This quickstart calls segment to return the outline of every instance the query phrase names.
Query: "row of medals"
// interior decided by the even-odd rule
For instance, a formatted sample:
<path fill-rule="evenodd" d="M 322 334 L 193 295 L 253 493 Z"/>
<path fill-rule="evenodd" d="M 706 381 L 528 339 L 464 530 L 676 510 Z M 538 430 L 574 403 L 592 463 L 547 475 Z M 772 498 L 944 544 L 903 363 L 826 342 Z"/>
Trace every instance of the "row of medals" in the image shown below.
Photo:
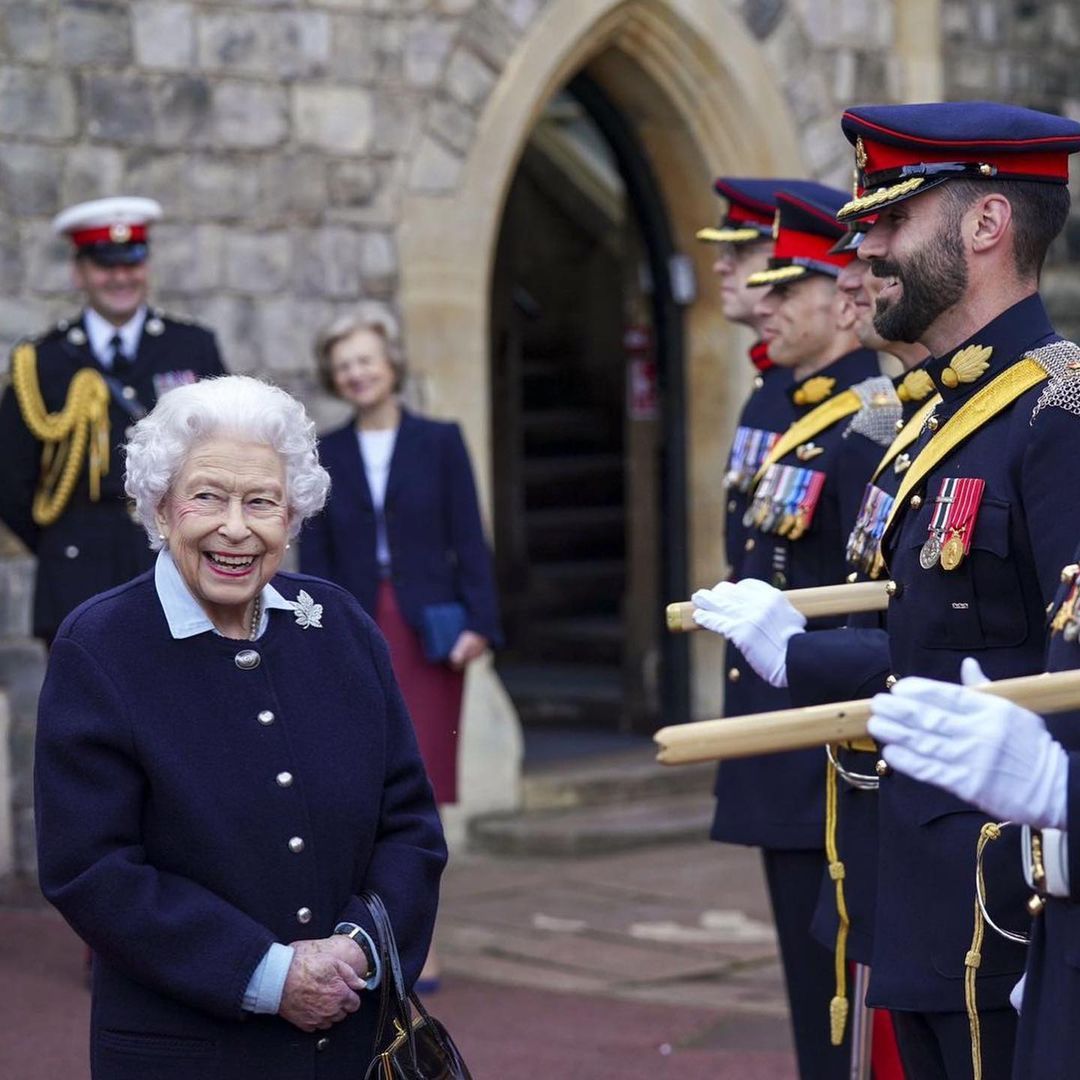
<path fill-rule="evenodd" d="M 1052 633 L 1062 633 L 1065 642 L 1074 643 L 1080 638 L 1080 614 L 1077 610 L 1080 599 L 1080 587 L 1077 580 L 1080 575 L 1080 565 L 1070 564 L 1063 569 L 1061 579 L 1064 584 L 1071 584 L 1068 594 L 1056 613 L 1050 625 Z"/>
<path fill-rule="evenodd" d="M 933 530 L 920 549 L 919 560 L 920 566 L 927 571 L 939 564 L 944 570 L 951 571 L 959 567 L 965 555 L 965 548 L 962 530 L 953 530 L 947 539 L 944 539 L 941 530 Z"/>
<path fill-rule="evenodd" d="M 791 540 L 796 540 L 804 534 L 808 526 L 807 512 L 803 506 L 794 511 L 784 511 L 784 504 L 776 501 L 766 500 L 756 500 L 745 513 L 742 520 L 744 527 L 756 527 L 763 532 L 777 534 Z"/>

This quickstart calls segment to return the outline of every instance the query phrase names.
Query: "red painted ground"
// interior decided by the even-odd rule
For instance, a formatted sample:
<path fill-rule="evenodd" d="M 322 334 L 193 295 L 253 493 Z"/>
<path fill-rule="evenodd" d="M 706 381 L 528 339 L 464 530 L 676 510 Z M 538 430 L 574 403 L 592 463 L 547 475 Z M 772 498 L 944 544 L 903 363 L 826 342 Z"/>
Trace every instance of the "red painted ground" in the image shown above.
<path fill-rule="evenodd" d="M 522 989 L 454 978 L 428 1004 L 454 1034 L 476 1080 L 654 1080 L 668 1076 L 682 1080 L 796 1080 L 784 1034 L 774 1041 L 771 1023 L 738 1021 L 712 1010 L 690 1009 Z M 69 928 L 50 911 L 0 909 L 0 1077 L 4 1080 L 89 1080 L 86 1053 L 89 997 L 81 982 L 82 949 Z"/>

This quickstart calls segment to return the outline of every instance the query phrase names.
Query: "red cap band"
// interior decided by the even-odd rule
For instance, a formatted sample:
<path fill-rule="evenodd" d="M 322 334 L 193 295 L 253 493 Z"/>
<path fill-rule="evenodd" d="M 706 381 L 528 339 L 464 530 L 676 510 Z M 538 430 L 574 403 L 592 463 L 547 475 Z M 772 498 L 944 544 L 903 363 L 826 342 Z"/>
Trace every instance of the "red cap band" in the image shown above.
<path fill-rule="evenodd" d="M 69 234 L 75 247 L 80 248 L 102 243 L 146 243 L 148 228 L 143 224 L 137 225 L 115 225 L 74 231 Z"/>
<path fill-rule="evenodd" d="M 896 146 L 864 137 L 862 143 L 867 160 L 862 169 L 863 175 L 872 178 L 875 174 L 922 163 L 933 164 L 952 162 L 969 162 L 993 166 L 1002 176 L 1021 176 L 1040 177 L 1068 182 L 1068 156 L 1060 151 L 1009 152 L 991 151 L 972 154 L 953 144 L 939 148 L 927 141 L 917 149 Z"/>
<path fill-rule="evenodd" d="M 845 266 L 853 259 L 854 251 L 830 255 L 830 249 L 837 243 L 837 237 L 780 228 L 772 258 L 777 260 L 810 259 L 839 267 Z"/>
<path fill-rule="evenodd" d="M 725 223 L 729 225 L 736 225 L 747 224 L 771 226 L 773 219 L 773 213 L 766 214 L 754 210 L 742 204 L 730 201 Z"/>

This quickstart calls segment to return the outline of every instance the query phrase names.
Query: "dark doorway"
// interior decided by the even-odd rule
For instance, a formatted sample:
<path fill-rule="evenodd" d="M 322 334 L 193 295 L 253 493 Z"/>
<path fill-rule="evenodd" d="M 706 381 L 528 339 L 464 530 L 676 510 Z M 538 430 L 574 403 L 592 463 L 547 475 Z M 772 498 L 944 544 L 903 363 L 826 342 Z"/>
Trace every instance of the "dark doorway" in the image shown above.
<path fill-rule="evenodd" d="M 664 634 L 663 603 L 686 592 L 685 468 L 681 314 L 671 292 L 672 242 L 655 182 L 631 125 L 593 81 L 581 74 L 550 102 L 526 146 L 504 213 L 493 280 L 493 428 L 497 565 L 507 630 L 507 647 L 498 660 L 499 671 L 527 729 L 540 726 L 649 734 L 661 723 L 685 720 L 688 712 L 687 643 Z"/>

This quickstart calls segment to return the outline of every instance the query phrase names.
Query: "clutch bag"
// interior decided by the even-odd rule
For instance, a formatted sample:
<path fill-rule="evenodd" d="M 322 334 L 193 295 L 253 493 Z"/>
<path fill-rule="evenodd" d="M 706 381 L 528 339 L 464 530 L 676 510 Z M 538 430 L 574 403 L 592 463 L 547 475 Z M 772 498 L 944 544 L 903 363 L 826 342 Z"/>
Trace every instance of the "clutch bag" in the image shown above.
<path fill-rule="evenodd" d="M 459 636 L 466 627 L 466 613 L 464 605 L 457 601 L 426 605 L 422 610 L 422 623 L 421 630 L 422 646 L 425 657 L 429 662 L 438 663 L 447 660 Z"/>

